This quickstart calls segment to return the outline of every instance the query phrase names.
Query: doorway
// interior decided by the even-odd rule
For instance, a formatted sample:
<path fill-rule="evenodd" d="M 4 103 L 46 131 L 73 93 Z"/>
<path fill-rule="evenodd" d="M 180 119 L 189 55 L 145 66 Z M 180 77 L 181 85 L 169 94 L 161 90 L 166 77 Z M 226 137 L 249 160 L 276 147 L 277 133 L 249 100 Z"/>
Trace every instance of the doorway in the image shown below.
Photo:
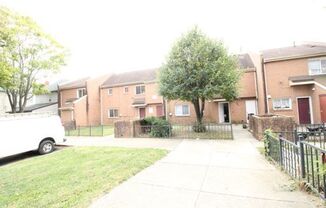
<path fill-rule="evenodd" d="M 145 108 L 139 108 L 139 115 L 140 119 L 144 119 L 146 115 L 146 113 Z"/>
<path fill-rule="evenodd" d="M 310 98 L 308 97 L 303 97 L 301 98 L 297 98 L 299 119 L 299 123 L 302 124 L 311 124 L 311 113 Z"/>
<path fill-rule="evenodd" d="M 257 101 L 255 100 L 247 100 L 245 101 L 246 111 L 246 118 L 247 122 L 249 122 L 249 118 L 248 115 L 251 114 L 256 115 L 257 113 Z"/>
<path fill-rule="evenodd" d="M 219 105 L 219 122 L 222 123 L 229 123 L 230 121 L 230 116 L 229 103 L 227 102 L 220 102 Z"/>

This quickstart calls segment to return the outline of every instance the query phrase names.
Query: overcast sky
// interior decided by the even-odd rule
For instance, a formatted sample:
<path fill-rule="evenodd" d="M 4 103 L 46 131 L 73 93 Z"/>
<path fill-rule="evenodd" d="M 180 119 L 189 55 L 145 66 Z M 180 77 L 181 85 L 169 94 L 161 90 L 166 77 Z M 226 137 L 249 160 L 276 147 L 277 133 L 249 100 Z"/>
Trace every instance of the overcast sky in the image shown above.
<path fill-rule="evenodd" d="M 272 0 L 268 1 L 260 0 L 225 0 L 221 1 L 195 0 L 186 0 L 182 1 L 174 0 L 149 1 L 143 0 L 131 1 L 123 0 L 116 1 L 94 0 L 11 0 L 0 0 L 0 4 L 25 15 L 31 16 L 45 31 L 50 34 L 69 50 L 71 54 L 68 60 L 67 66 L 62 69 L 61 76 L 70 77 L 79 77 L 87 75 L 93 75 L 159 67 L 165 59 L 173 43 L 180 35 L 196 25 L 204 32 L 213 38 L 222 40 L 232 53 L 249 52 L 258 52 L 263 49 L 292 45 L 294 40 L 298 43 L 304 41 L 326 42 L 326 0 Z"/>

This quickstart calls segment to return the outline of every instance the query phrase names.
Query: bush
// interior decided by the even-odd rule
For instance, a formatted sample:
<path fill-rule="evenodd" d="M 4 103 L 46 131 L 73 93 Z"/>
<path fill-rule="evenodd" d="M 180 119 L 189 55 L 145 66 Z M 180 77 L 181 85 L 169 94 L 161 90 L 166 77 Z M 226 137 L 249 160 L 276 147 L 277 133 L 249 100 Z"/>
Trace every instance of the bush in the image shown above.
<path fill-rule="evenodd" d="M 192 128 L 193 128 L 193 131 L 198 133 L 202 132 L 206 132 L 206 128 L 204 124 L 202 123 L 198 123 L 198 122 L 194 124 Z"/>
<path fill-rule="evenodd" d="M 266 129 L 264 132 L 263 140 L 264 144 L 264 152 L 265 156 L 269 156 L 270 151 L 269 146 L 269 142 L 268 137 L 276 138 L 276 136 L 273 132 L 272 129 Z"/>
<path fill-rule="evenodd" d="M 171 136 L 171 131 L 172 127 L 169 123 L 169 122 L 164 119 L 155 117 L 149 117 L 144 119 L 140 122 L 142 126 L 143 125 L 146 125 L 151 126 L 150 135 L 153 137 L 167 137 Z"/>

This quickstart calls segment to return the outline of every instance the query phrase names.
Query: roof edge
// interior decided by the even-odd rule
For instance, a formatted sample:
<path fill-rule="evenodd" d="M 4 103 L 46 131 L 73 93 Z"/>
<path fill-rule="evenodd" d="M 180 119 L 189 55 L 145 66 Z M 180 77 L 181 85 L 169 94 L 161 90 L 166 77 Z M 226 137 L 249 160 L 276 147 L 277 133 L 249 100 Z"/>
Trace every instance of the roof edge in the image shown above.
<path fill-rule="evenodd" d="M 291 60 L 304 58 L 315 57 L 326 55 L 326 52 L 321 52 L 323 53 L 318 53 L 306 55 L 299 55 L 289 56 L 273 58 L 267 58 L 267 59 L 263 57 L 263 63 L 267 63 L 281 61 Z"/>
<path fill-rule="evenodd" d="M 121 83 L 113 85 L 101 85 L 100 88 L 103 89 L 108 88 L 119 87 L 132 85 L 145 84 L 150 83 L 154 83 L 158 81 L 156 80 L 151 80 L 151 81 L 131 82 Z"/>

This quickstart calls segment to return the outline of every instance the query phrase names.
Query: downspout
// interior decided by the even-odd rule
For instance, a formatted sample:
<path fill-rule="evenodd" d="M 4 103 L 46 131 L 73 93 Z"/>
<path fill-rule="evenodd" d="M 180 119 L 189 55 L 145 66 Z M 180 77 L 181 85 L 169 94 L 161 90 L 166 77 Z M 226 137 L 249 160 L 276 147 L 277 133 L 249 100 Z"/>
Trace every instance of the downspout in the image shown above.
<path fill-rule="evenodd" d="M 169 116 L 168 118 L 167 107 L 167 100 L 163 98 L 163 104 L 164 102 L 163 108 L 164 106 L 165 119 L 168 121 Z"/>
<path fill-rule="evenodd" d="M 88 81 L 85 81 L 86 95 L 87 95 L 86 100 L 86 115 L 87 119 L 86 117 L 87 121 L 87 124 L 90 125 L 89 120 L 89 101 L 88 86 Z"/>
<path fill-rule="evenodd" d="M 59 84 L 57 84 L 57 88 L 58 96 L 57 94 L 58 98 L 58 115 L 61 116 L 61 113 L 59 109 L 60 109 L 62 105 L 61 104 L 61 95 L 60 91 Z"/>
<path fill-rule="evenodd" d="M 263 80 L 264 96 L 265 112 L 267 114 L 269 114 L 268 100 L 267 95 L 267 88 L 266 77 L 265 66 L 263 57 L 261 56 L 262 72 Z"/>
<path fill-rule="evenodd" d="M 255 76 L 254 75 L 255 83 L 255 87 L 256 91 L 255 89 L 256 97 L 256 104 L 255 102 L 256 108 L 256 114 L 259 114 L 259 102 L 258 98 L 259 100 L 258 91 L 258 83 L 257 74 L 257 70 L 255 66 L 255 72 L 254 70 Z"/>
<path fill-rule="evenodd" d="M 102 92 L 101 87 L 99 87 L 100 99 L 100 120 L 102 126 L 103 124 L 103 117 L 102 102 Z"/>

